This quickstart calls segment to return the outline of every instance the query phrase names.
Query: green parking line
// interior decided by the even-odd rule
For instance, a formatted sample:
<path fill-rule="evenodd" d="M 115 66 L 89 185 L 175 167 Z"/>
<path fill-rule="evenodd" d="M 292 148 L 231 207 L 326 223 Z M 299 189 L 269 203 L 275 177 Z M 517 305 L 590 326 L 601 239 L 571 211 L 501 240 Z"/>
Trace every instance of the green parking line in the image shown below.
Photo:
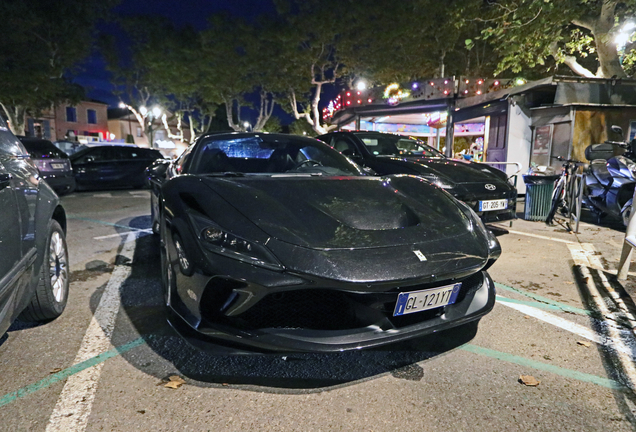
<path fill-rule="evenodd" d="M 552 311 L 557 311 L 561 312 L 563 311 L 561 307 L 555 305 L 547 304 L 541 302 L 531 301 L 526 301 L 508 298 L 503 296 L 497 295 L 496 300 L 501 302 L 517 304 L 534 307 L 534 308 Z"/>
<path fill-rule="evenodd" d="M 18 399 L 48 387 L 75 374 L 105 361 L 113 357 L 117 356 L 145 343 L 144 338 L 139 338 L 128 343 L 103 353 L 51 375 L 35 383 L 26 386 L 18 390 L 7 394 L 0 398 L 0 407 L 15 401 Z"/>
<path fill-rule="evenodd" d="M 518 356 L 470 344 L 466 344 L 460 348 L 462 350 L 500 360 L 543 371 L 549 372 L 554 374 L 584 382 L 595 384 L 604 387 L 612 389 L 625 389 L 625 386 L 613 380 L 560 367 L 548 364 Z"/>
<path fill-rule="evenodd" d="M 145 339 L 142 337 L 103 353 L 51 375 L 39 381 L 4 395 L 0 399 L 0 407 L 7 405 L 23 397 L 44 389 L 73 375 L 133 349 L 145 343 Z M 625 387 L 616 381 L 544 363 L 507 353 L 497 351 L 470 344 L 466 344 L 459 348 L 465 351 L 539 370 L 545 371 L 568 378 L 601 386 L 612 389 L 624 389 Z"/>
<path fill-rule="evenodd" d="M 594 312 L 582 309 L 564 304 L 546 297 L 541 296 L 518 288 L 512 287 L 496 282 L 495 281 L 495 285 L 497 289 L 505 290 L 507 291 L 516 293 L 533 299 L 538 302 L 543 303 L 554 306 L 563 311 L 577 314 L 590 316 L 595 314 Z"/>

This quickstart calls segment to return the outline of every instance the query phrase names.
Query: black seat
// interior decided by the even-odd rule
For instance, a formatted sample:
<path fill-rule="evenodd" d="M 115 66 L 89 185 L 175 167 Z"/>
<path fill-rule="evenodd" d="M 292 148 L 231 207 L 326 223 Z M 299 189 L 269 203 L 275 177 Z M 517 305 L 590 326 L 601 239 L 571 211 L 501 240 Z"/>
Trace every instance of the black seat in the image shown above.
<path fill-rule="evenodd" d="M 283 173 L 288 171 L 292 169 L 296 166 L 292 157 L 286 150 L 282 149 L 277 149 L 272 152 L 269 158 L 269 164 L 268 162 L 267 172 L 274 173 Z"/>
<path fill-rule="evenodd" d="M 208 149 L 203 154 L 200 162 L 199 163 L 198 172 L 202 174 L 208 173 L 212 173 L 234 171 L 229 158 L 225 152 L 219 149 Z"/>

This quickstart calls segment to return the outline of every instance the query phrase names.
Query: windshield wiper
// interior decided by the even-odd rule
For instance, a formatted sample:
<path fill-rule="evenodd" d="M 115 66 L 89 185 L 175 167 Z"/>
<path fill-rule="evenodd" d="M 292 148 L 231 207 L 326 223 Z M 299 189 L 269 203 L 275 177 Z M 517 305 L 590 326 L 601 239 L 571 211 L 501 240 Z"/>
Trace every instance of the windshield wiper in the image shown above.
<path fill-rule="evenodd" d="M 321 172 L 287 172 L 285 173 L 281 173 L 271 174 L 270 178 L 271 177 L 273 178 L 286 177 L 306 177 L 321 176 L 324 174 Z"/>
<path fill-rule="evenodd" d="M 226 172 L 221 172 L 209 173 L 203 174 L 207 176 L 222 177 L 241 177 L 245 176 L 245 173 L 240 172 L 228 171 Z"/>

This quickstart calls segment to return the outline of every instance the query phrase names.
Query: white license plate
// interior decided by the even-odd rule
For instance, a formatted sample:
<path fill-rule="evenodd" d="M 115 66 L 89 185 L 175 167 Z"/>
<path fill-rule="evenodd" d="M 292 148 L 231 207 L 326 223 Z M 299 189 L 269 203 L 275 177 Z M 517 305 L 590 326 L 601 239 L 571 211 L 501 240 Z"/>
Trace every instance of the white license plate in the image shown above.
<path fill-rule="evenodd" d="M 52 163 L 50 164 L 51 168 L 60 170 L 65 169 L 65 165 L 60 163 Z"/>
<path fill-rule="evenodd" d="M 455 284 L 433 289 L 401 293 L 399 294 L 393 316 L 398 316 L 432 309 L 448 305 L 455 303 L 461 287 L 461 283 Z"/>
<path fill-rule="evenodd" d="M 500 200 L 495 200 L 479 201 L 479 211 L 489 211 L 507 209 L 508 207 L 508 202 L 505 198 Z"/>

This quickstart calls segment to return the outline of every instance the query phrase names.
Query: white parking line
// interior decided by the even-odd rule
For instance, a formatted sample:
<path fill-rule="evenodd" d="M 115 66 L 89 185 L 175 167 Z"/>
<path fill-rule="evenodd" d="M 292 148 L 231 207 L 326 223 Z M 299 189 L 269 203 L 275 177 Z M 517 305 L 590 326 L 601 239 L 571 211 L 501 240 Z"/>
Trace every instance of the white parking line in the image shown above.
<path fill-rule="evenodd" d="M 46 432 L 78 432 L 86 429 L 98 385 L 103 362 L 69 377 L 59 397 L 56 405 L 50 417 Z M 130 262 L 125 265 L 116 265 L 86 332 L 75 360 L 74 364 L 83 362 L 112 348 L 110 342 L 120 305 L 120 287 L 130 274 Z M 120 255 L 132 260 L 135 248 L 136 232 L 130 232 L 121 251 Z"/>
<path fill-rule="evenodd" d="M 588 243 L 576 245 L 568 245 L 571 254 L 575 265 L 579 267 L 590 297 L 603 317 L 607 317 L 611 320 L 616 322 L 618 319 L 614 313 L 608 306 L 607 299 L 600 292 L 590 272 L 590 267 L 602 267 L 601 262 L 593 245 Z M 606 329 L 609 339 L 613 341 L 613 347 L 617 354 L 617 360 L 621 365 L 626 379 L 630 381 L 628 386 L 632 389 L 636 389 L 636 367 L 634 366 L 633 359 L 634 346 L 636 346 L 636 340 L 633 333 L 634 317 L 621 300 L 614 303 L 617 307 L 628 319 L 632 328 L 628 334 L 621 332 L 613 326 L 607 326 Z M 601 270 L 599 274 L 603 287 L 614 300 L 616 300 L 612 293 L 616 294 Z"/>
<path fill-rule="evenodd" d="M 593 330 L 565 319 L 531 306 L 506 302 L 497 300 L 497 303 L 511 308 L 545 322 L 577 335 L 596 343 L 602 345 L 606 346 L 631 358 L 636 360 L 636 343 L 632 343 L 630 348 L 621 342 L 620 332 L 624 336 L 630 333 L 625 330 L 621 331 L 609 323 L 603 322 L 604 327 L 612 327 L 615 331 L 614 337 L 604 337 Z"/>
<path fill-rule="evenodd" d="M 572 244 L 577 243 L 572 241 L 555 238 L 536 234 L 528 233 L 520 231 L 512 230 L 505 228 L 509 233 L 531 237 L 546 240 L 570 244 Z"/>

